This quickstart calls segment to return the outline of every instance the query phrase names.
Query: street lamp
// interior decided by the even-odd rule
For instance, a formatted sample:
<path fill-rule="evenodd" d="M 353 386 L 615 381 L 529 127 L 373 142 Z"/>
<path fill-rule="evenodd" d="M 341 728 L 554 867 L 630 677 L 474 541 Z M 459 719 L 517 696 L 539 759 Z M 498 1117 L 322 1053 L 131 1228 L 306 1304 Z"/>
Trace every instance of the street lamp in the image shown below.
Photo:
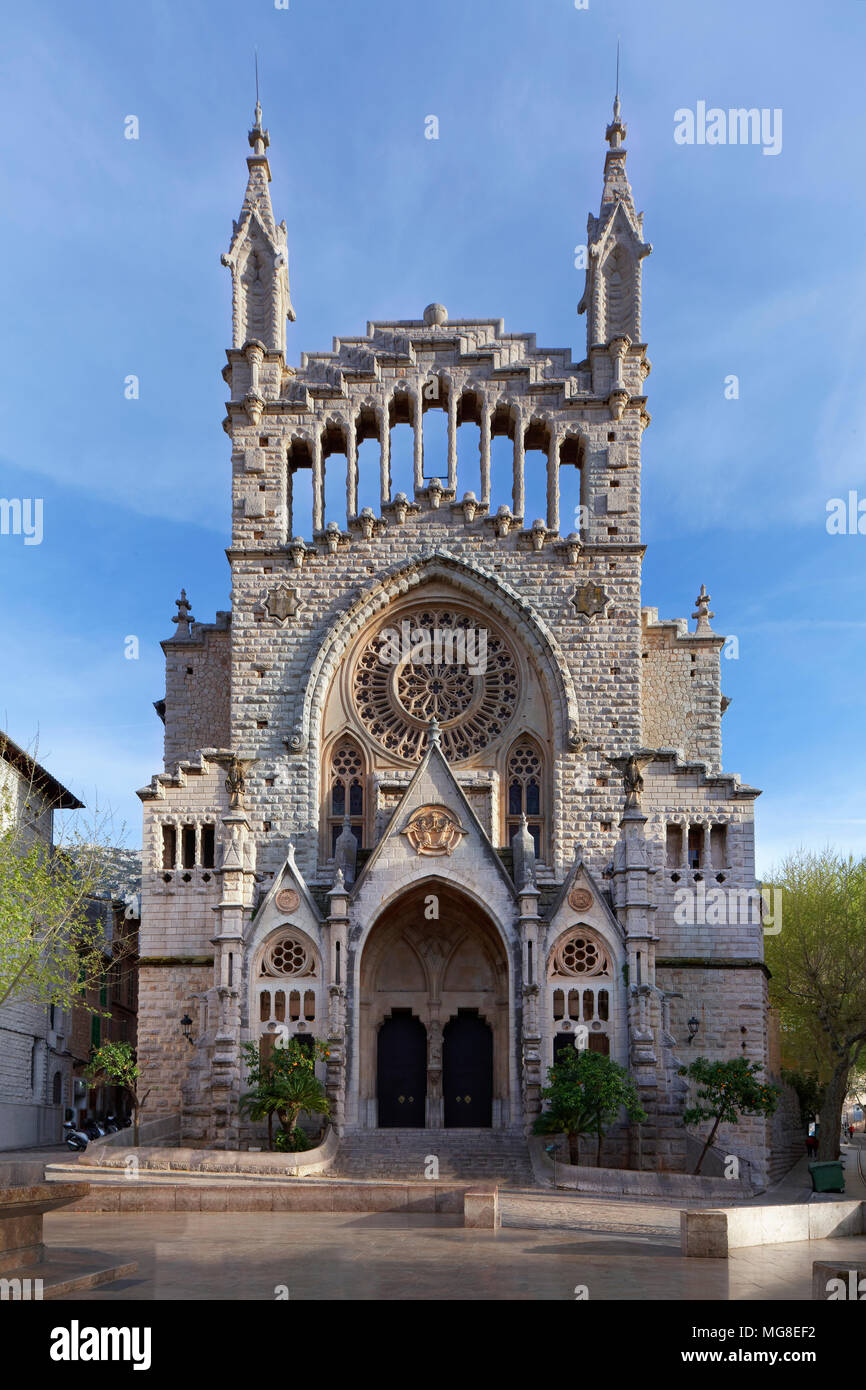
<path fill-rule="evenodd" d="M 193 1021 L 186 1012 L 180 1021 L 183 1035 L 190 1044 L 194 1046 L 194 1041 L 192 1037 L 192 1031 Z"/>
<path fill-rule="evenodd" d="M 688 1021 L 689 1042 L 692 1042 L 697 1034 L 700 1026 L 700 1021 L 694 1014 Z"/>

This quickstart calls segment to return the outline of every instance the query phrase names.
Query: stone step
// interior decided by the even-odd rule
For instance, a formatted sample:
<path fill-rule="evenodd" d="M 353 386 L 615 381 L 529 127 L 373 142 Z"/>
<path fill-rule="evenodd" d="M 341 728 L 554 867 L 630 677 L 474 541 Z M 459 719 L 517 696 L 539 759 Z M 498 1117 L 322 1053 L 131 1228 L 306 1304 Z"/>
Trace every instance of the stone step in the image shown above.
<path fill-rule="evenodd" d="M 521 1133 L 512 1131 L 480 1130 L 377 1129 L 373 1130 L 350 1130 L 344 1134 L 331 1172 L 335 1176 L 379 1178 L 417 1178 L 425 1176 L 431 1155 L 438 1161 L 438 1176 L 443 1179 L 497 1179 L 511 1186 L 532 1186 L 533 1178 L 526 1139 Z"/>

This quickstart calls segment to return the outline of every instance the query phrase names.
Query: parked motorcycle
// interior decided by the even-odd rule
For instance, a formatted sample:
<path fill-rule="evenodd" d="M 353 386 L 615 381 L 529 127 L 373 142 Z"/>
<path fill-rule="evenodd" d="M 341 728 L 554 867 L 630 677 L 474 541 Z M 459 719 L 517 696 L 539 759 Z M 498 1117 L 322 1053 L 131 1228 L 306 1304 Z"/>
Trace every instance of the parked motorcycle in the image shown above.
<path fill-rule="evenodd" d="M 63 1123 L 64 1136 L 67 1146 L 76 1151 L 82 1151 L 86 1150 L 89 1140 L 88 1134 L 82 1129 L 77 1129 L 73 1121 L 68 1120 Z"/>
<path fill-rule="evenodd" d="M 103 1137 L 105 1132 L 104 1130 L 95 1119 L 91 1117 L 83 1122 L 82 1128 L 90 1140 L 94 1140 Z"/>
<path fill-rule="evenodd" d="M 109 1112 L 101 1123 L 103 1123 L 107 1134 L 119 1133 L 120 1125 L 113 1113 Z"/>

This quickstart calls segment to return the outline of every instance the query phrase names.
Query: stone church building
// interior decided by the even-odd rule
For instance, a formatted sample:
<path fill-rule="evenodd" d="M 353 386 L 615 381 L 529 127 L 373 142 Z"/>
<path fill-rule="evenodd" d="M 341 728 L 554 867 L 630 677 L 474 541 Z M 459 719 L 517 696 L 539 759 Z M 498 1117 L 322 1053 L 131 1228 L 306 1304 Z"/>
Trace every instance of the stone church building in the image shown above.
<path fill-rule="evenodd" d="M 755 882 L 753 811 L 757 791 L 722 769 L 720 649 L 704 587 L 688 619 L 664 620 L 641 600 L 641 450 L 650 366 L 641 326 L 642 263 L 650 250 L 626 173 L 625 132 L 617 101 L 607 132 L 601 207 L 587 225 L 586 356 L 537 346 L 534 334 L 507 332 L 501 319 L 454 320 L 435 302 L 417 319 L 370 323 L 366 333 L 287 363 L 286 323 L 296 319 L 290 297 L 286 223 L 274 221 L 267 133 L 256 108 L 244 201 L 224 261 L 232 277 L 233 321 L 225 375 L 232 472 L 231 610 L 198 622 L 183 592 L 165 650 L 165 767 L 140 794 L 144 813 L 139 1049 L 151 1117 L 181 1110 L 185 1143 L 242 1147 L 253 1134 L 238 1112 L 244 1081 L 240 1044 L 268 1033 L 322 1038 L 329 1047 L 322 1071 L 338 1133 L 417 1128 L 529 1132 L 556 1051 L 577 1045 L 610 1055 L 633 1072 L 649 1120 L 612 1135 L 606 1161 L 644 1169 L 683 1170 L 690 1161 L 681 1116 L 688 1092 L 677 1067 L 700 1055 L 770 1062 L 766 972 Z M 722 1138 L 721 1152 L 739 1154 L 759 1177 L 769 1169 L 770 1125 L 754 1119 Z M 397 491 L 394 441 L 400 429 L 411 437 L 409 489 Z"/>

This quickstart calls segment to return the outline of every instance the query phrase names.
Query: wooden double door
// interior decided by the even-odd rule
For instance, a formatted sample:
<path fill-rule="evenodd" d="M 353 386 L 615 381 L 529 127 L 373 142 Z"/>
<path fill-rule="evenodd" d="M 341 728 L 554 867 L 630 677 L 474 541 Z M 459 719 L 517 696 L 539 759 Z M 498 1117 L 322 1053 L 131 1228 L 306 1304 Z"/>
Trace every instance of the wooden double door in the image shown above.
<path fill-rule="evenodd" d="M 442 1082 L 443 1122 L 445 1128 L 484 1128 L 492 1125 L 493 1077 L 493 1031 L 476 1009 L 459 1009 L 442 1030 Z M 379 1030 L 377 1052 L 378 1125 L 382 1128 L 425 1128 L 428 1082 L 428 1040 L 425 1025 L 409 1010 L 393 1010 Z"/>

